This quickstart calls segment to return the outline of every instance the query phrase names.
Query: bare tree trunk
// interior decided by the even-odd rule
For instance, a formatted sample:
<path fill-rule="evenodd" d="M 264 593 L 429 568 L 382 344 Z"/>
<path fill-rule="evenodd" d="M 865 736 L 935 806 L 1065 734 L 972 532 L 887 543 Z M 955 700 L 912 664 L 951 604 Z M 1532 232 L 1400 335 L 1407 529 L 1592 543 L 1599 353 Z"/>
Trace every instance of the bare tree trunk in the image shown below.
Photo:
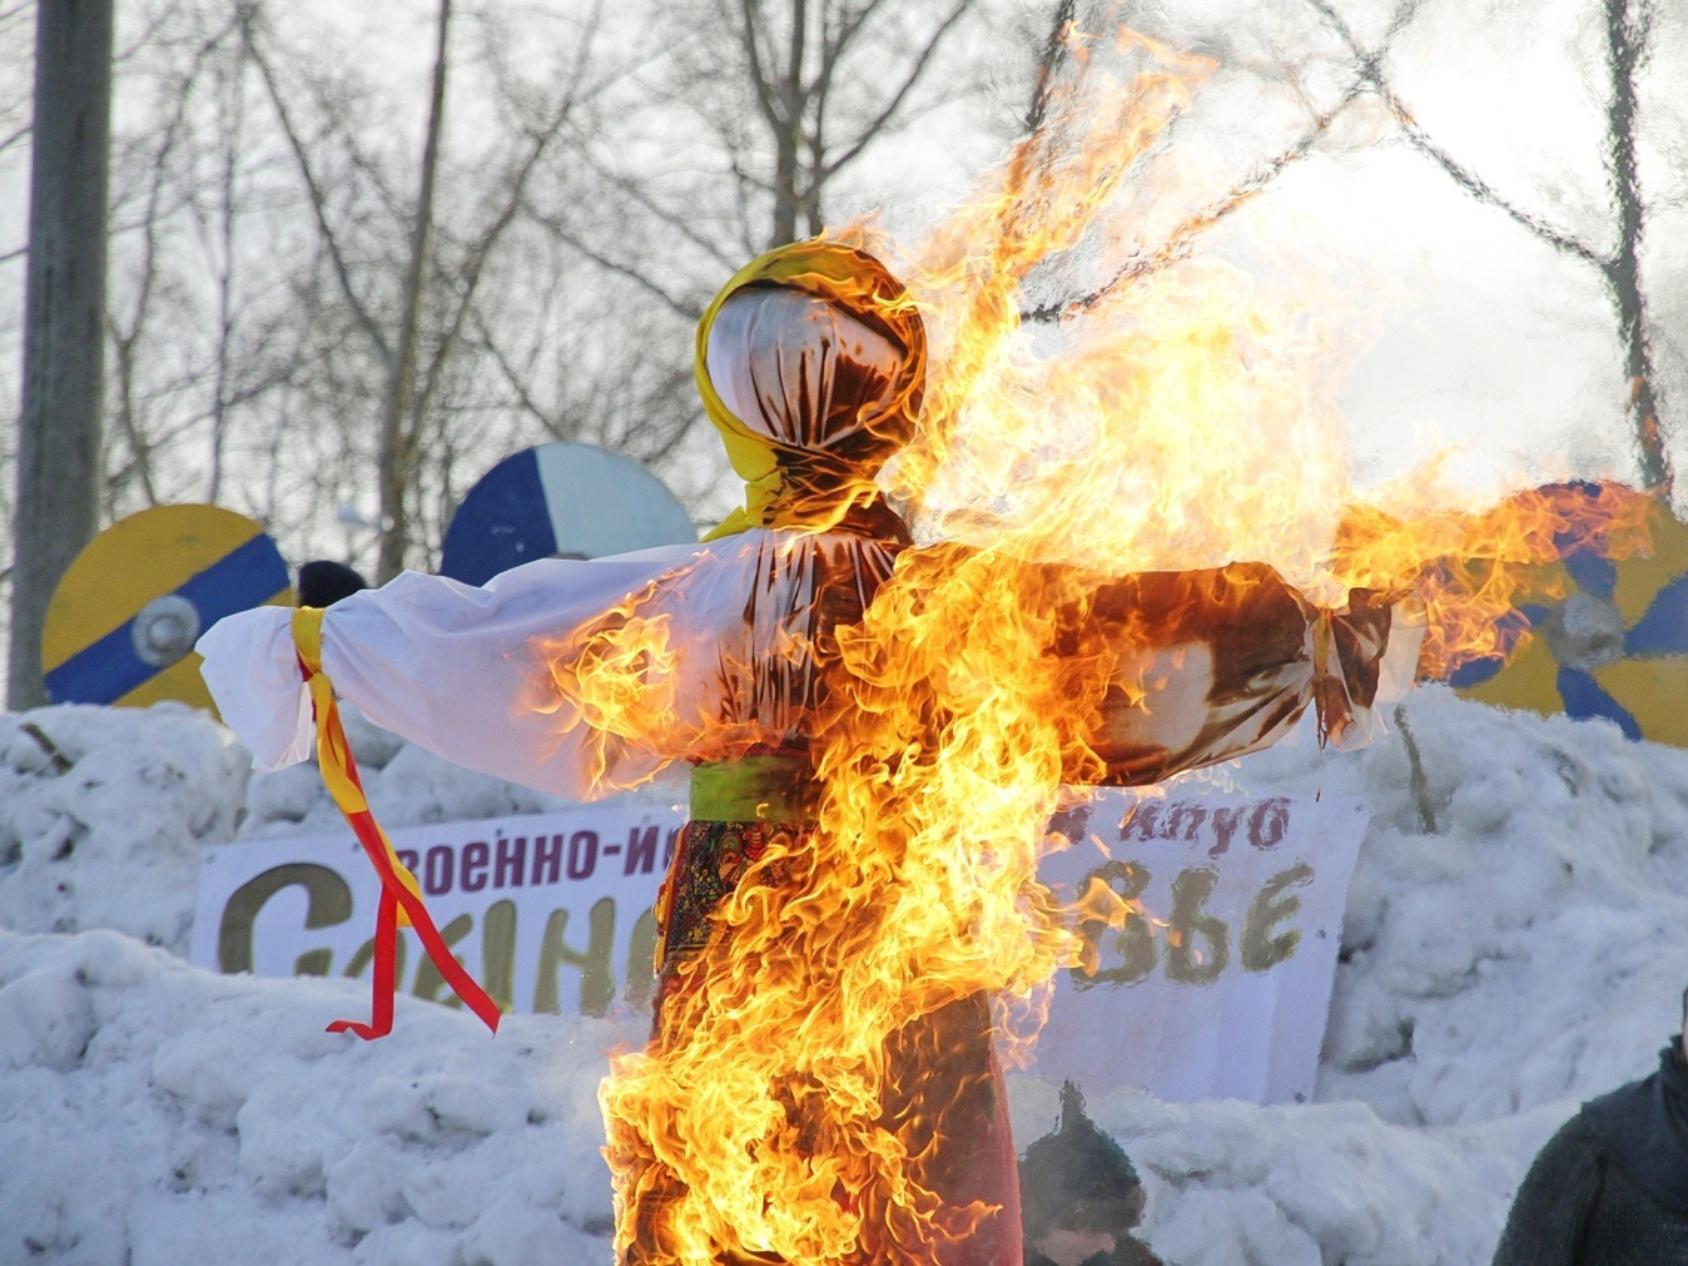
<path fill-rule="evenodd" d="M 1631 386 L 1629 409 L 1639 451 L 1644 485 L 1668 498 L 1672 493 L 1673 473 L 1660 427 L 1655 389 L 1649 326 L 1639 262 L 1645 207 L 1638 184 L 1635 149 L 1636 75 L 1648 51 L 1649 24 L 1645 5 L 1626 0 L 1605 0 L 1611 87 L 1607 118 L 1611 174 L 1618 221 L 1618 246 L 1604 270 L 1618 311 L 1620 336 L 1624 344 L 1626 372 Z"/>
<path fill-rule="evenodd" d="M 8 682 L 8 706 L 20 710 L 46 701 L 39 647 L 46 609 L 62 573 L 97 530 L 99 501 L 111 71 L 113 31 L 113 0 L 58 0 L 38 5 L 29 254 L 26 287 L 22 407 L 18 449 L 14 579 Z"/>
<path fill-rule="evenodd" d="M 819 236 L 825 227 L 821 203 L 822 182 L 821 173 L 825 170 L 827 154 L 826 124 L 827 92 L 813 90 L 814 117 L 806 138 L 808 173 L 802 200 L 806 233 L 811 237 Z M 818 44 L 818 55 L 823 61 L 834 60 L 833 41 L 827 28 L 827 14 L 824 8 L 821 14 L 821 34 Z M 817 85 L 830 84 L 831 69 L 823 65 Z"/>
<path fill-rule="evenodd" d="M 792 26 L 786 72 L 780 84 L 780 125 L 775 130 L 775 200 L 770 246 L 778 246 L 795 240 L 799 213 L 803 199 L 799 170 L 805 101 L 803 67 L 807 30 L 807 0 L 792 0 Z"/>
<path fill-rule="evenodd" d="M 379 462 L 381 538 L 377 570 L 380 584 L 402 572 L 410 540 L 407 494 L 414 481 L 415 442 L 405 426 L 413 398 L 421 312 L 432 226 L 432 210 L 437 172 L 448 63 L 448 45 L 452 0 L 440 0 L 437 23 L 437 43 L 429 111 L 409 261 L 403 290 L 399 336 L 389 361 L 389 379 L 384 401 Z"/>
<path fill-rule="evenodd" d="M 245 45 L 236 48 L 221 166 L 218 245 L 221 255 L 216 281 L 218 328 L 213 389 L 207 500 L 215 505 L 221 493 L 229 407 L 229 381 L 235 317 L 233 307 L 236 237 L 236 199 L 241 147 L 244 133 Z"/>

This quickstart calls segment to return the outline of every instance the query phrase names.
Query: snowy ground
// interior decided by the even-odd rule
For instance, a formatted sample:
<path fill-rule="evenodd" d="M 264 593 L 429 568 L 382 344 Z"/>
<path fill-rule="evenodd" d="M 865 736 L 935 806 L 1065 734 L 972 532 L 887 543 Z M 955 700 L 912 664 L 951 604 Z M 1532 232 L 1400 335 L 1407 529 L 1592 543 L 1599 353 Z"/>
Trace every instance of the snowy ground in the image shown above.
<path fill-rule="evenodd" d="M 322 1033 L 324 1014 L 355 1014 L 367 999 L 356 981 L 224 978 L 186 966 L 197 852 L 225 841 L 330 828 L 335 816 L 309 768 L 256 778 L 221 729 L 187 712 L 56 708 L 0 721 L 0 1261 L 175 1266 L 188 1262 L 536 1266 L 607 1262 L 610 1207 L 594 1095 L 605 1049 L 621 1036 L 598 1022 L 512 1016 L 494 1041 L 463 1014 L 401 997 L 396 1034 L 370 1046 Z M 1306 745 L 1253 758 L 1234 774 L 1241 786 L 1364 796 L 1376 812 L 1354 882 L 1317 1103 L 1269 1110 L 1229 1102 L 1174 1107 L 1128 1091 L 1090 1101 L 1091 1114 L 1126 1146 L 1150 1186 L 1147 1238 L 1174 1266 L 1474 1266 L 1487 1262 L 1512 1190 L 1535 1148 L 1582 1098 L 1646 1072 L 1675 1023 L 1688 967 L 1688 753 L 1625 742 L 1613 727 L 1500 713 L 1429 689 L 1409 706 L 1429 793 L 1421 807 L 1398 736 L 1355 754 L 1317 756 Z M 549 809 L 545 797 L 457 770 L 355 723 L 352 732 L 377 811 L 392 824 Z M 1054 1126 L 1057 1088 L 1024 1073 L 1011 1079 L 1022 1146 Z"/>

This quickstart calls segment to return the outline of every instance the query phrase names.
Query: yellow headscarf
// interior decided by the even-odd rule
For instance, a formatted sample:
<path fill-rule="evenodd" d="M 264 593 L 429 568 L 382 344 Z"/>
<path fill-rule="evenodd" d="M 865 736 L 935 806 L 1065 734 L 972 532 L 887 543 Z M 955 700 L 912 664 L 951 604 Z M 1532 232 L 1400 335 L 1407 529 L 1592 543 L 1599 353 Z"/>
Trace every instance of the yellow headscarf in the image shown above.
<path fill-rule="evenodd" d="M 814 238 L 774 249 L 740 270 L 715 297 L 697 325 L 695 378 L 707 416 L 720 433 L 733 469 L 746 483 L 746 505 L 728 516 L 706 539 L 714 539 L 756 527 L 831 527 L 852 509 L 878 497 L 873 477 L 888 458 L 911 438 L 924 379 L 926 347 L 922 321 L 899 281 L 875 258 L 851 247 Z M 824 300 L 893 340 L 903 353 L 893 390 L 878 401 L 863 405 L 847 452 L 825 454 L 783 443 L 749 427 L 726 406 L 713 384 L 707 366 L 709 338 L 716 319 L 727 299 L 755 284 L 784 286 Z"/>

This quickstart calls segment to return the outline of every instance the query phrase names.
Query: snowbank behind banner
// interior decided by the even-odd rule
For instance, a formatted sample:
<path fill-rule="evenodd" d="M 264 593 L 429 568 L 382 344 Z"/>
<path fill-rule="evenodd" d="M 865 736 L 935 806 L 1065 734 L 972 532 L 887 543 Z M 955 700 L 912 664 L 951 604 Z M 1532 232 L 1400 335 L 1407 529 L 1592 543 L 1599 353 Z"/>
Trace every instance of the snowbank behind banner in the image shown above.
<path fill-rule="evenodd" d="M 1369 816 L 1361 801 L 1286 797 L 1191 796 L 1181 789 L 1163 801 L 1110 791 L 1060 816 L 1054 825 L 1074 846 L 1045 860 L 1040 876 L 1068 900 L 1095 880 L 1106 884 L 1139 912 L 1119 931 L 1100 923 L 1080 926 L 1097 958 L 1095 972 L 1067 971 L 1058 976 L 1032 1070 L 1042 1077 L 1070 1079 L 1090 1093 L 1137 1086 L 1171 1103 L 1230 1098 L 1265 1104 L 1304 1101 L 1312 1096 L 1332 991 L 1346 896 Z"/>
<path fill-rule="evenodd" d="M 1147 800 L 1109 791 L 1056 822 L 1076 846 L 1046 860 L 1042 877 L 1070 897 L 1095 878 L 1140 910 L 1121 932 L 1099 925 L 1082 928 L 1099 957 L 1096 974 L 1063 973 L 1036 1056 L 1036 1071 L 1101 1091 L 1131 1084 L 1174 1102 L 1227 1097 L 1268 1104 L 1304 1098 L 1312 1089 L 1331 991 L 1344 899 L 1366 820 L 1360 803 L 1266 798 Z M 647 795 L 549 814 L 394 829 L 399 855 L 418 877 L 441 933 L 493 997 L 508 1010 L 599 1016 L 642 1013 L 653 992 L 654 900 L 683 816 L 676 805 Z M 233 845 L 204 852 L 192 959 L 214 970 L 265 975 L 364 975 L 369 971 L 377 882 L 355 841 L 341 836 Z M 398 974 L 402 992 L 435 999 L 450 992 L 406 932 Z"/>

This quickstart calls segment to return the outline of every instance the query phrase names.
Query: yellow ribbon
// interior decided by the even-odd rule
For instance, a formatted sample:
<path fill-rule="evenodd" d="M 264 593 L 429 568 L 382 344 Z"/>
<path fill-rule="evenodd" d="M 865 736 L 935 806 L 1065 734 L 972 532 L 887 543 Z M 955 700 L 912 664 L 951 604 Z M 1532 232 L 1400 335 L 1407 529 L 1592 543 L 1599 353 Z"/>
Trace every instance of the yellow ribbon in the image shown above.
<path fill-rule="evenodd" d="M 378 834 L 394 872 L 402 885 L 420 898 L 421 889 L 414 875 L 399 859 L 386 832 L 374 818 L 355 774 L 355 767 L 339 715 L 331 681 L 321 668 L 323 608 L 295 608 L 292 619 L 293 639 L 313 705 L 316 728 L 318 764 L 324 784 L 342 814 L 350 820 L 356 814 L 366 814 Z M 396 907 L 399 926 L 410 926 L 412 922 L 402 903 Z"/>

